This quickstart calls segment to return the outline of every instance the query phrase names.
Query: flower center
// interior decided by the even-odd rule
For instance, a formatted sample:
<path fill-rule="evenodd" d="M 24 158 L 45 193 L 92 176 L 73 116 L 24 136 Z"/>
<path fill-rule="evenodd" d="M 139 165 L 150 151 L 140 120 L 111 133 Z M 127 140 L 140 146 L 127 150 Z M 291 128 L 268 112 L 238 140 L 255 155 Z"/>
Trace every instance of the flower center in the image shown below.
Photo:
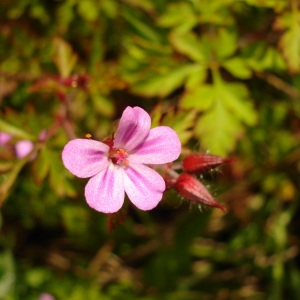
<path fill-rule="evenodd" d="M 109 157 L 111 160 L 115 165 L 119 165 L 125 167 L 127 167 L 129 163 L 128 159 L 127 161 L 128 154 L 125 150 L 121 148 L 117 149 L 112 148 L 109 152 Z"/>

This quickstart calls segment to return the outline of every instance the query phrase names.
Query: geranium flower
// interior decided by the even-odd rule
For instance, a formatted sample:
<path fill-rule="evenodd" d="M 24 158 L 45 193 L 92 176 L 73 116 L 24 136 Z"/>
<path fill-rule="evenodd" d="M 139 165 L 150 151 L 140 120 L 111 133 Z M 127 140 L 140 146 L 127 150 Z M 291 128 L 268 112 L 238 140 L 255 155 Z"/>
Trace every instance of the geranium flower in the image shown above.
<path fill-rule="evenodd" d="M 179 157 L 181 150 L 181 145 L 178 137 L 174 130 L 165 126 L 161 126 L 151 129 L 151 120 L 149 114 L 139 107 L 127 107 L 124 111 L 114 138 L 109 142 L 105 143 L 89 139 L 74 139 L 67 143 L 62 152 L 62 159 L 65 166 L 69 171 L 78 177 L 85 178 L 91 177 L 85 188 L 85 196 L 88 204 L 96 210 L 105 213 L 113 213 L 117 211 L 122 207 L 126 193 L 133 204 L 141 210 L 150 210 L 157 206 L 166 187 L 164 180 L 161 175 L 146 165 L 164 164 L 174 161 Z"/>
<path fill-rule="evenodd" d="M 34 146 L 34 145 L 31 141 L 27 140 L 19 140 L 15 145 L 15 149 L 16 155 L 18 158 L 22 158 L 26 156 L 33 150 Z M 33 155 L 32 160 L 34 157 Z"/>
<path fill-rule="evenodd" d="M 21 159 L 26 156 L 33 150 L 34 146 L 34 145 L 31 141 L 27 140 L 19 140 L 19 141 L 15 143 L 14 147 L 15 149 L 15 153 L 17 158 Z M 10 141 L 13 137 L 12 135 L 4 132 L 0 132 L 0 146 L 6 147 Z"/>

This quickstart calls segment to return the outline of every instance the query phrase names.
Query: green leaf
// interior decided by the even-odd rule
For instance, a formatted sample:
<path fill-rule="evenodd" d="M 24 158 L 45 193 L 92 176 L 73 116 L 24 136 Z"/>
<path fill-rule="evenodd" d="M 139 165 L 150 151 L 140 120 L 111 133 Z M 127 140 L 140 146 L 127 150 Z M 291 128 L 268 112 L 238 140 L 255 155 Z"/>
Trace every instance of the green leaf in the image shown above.
<path fill-rule="evenodd" d="M 158 25 L 164 27 L 174 27 L 177 32 L 179 32 L 183 33 L 188 31 L 196 25 L 198 21 L 197 19 L 197 15 L 193 10 L 192 6 L 191 5 L 187 3 L 182 2 L 180 3 L 172 4 L 168 6 L 167 10 L 158 20 Z"/>
<path fill-rule="evenodd" d="M 138 94 L 150 97 L 155 96 L 164 97 L 173 92 L 177 88 L 181 86 L 190 73 L 194 69 L 194 65 L 190 64 L 186 64 L 175 69 L 169 70 L 169 72 L 165 74 L 157 75 L 159 74 L 152 74 L 151 77 L 143 81 L 137 82 L 133 88 L 133 91 Z"/>
<path fill-rule="evenodd" d="M 17 178 L 17 177 L 21 170 L 28 161 L 30 157 L 30 155 L 16 161 L 12 169 L 8 172 L 0 175 L 0 206 L 2 205 L 8 196 L 10 191 L 12 188 Z"/>
<path fill-rule="evenodd" d="M 249 100 L 248 92 L 244 84 L 236 83 L 229 83 L 221 82 L 215 87 L 218 89 L 217 92 L 226 107 L 234 116 L 236 118 L 248 125 L 254 125 L 257 120 L 257 114 L 253 108 L 252 104 Z"/>
<path fill-rule="evenodd" d="M 153 1 L 151 0 L 126 0 L 126 3 L 133 7 L 138 8 L 145 11 L 149 13 L 153 13 L 155 10 L 155 5 Z M 109 2 L 115 3 L 114 2 L 110 0 Z"/>
<path fill-rule="evenodd" d="M 248 67 L 256 71 L 262 71 L 268 69 L 273 69 L 284 70 L 286 69 L 286 65 L 279 51 L 276 49 L 267 45 L 265 42 L 259 42 L 254 44 L 244 49 L 243 60 Z"/>
<path fill-rule="evenodd" d="M 65 41 L 62 38 L 56 37 L 53 40 L 54 56 L 54 60 L 61 76 L 64 77 L 68 77 L 71 73 L 77 61 L 77 56 L 73 51 L 72 47 Z"/>
<path fill-rule="evenodd" d="M 272 8 L 276 11 L 280 11 L 281 10 L 288 5 L 288 1 L 284 0 L 244 0 L 247 4 L 259 7 L 259 8 L 266 7 Z"/>
<path fill-rule="evenodd" d="M 207 71 L 206 67 L 202 64 L 195 64 L 195 66 L 193 70 L 189 73 L 187 78 L 186 81 L 185 86 L 187 90 L 196 88 L 198 86 L 203 84 L 207 76 Z"/>
<path fill-rule="evenodd" d="M 212 104 L 215 98 L 215 91 L 214 86 L 213 86 L 209 84 L 205 84 L 198 86 L 193 89 L 187 89 L 182 97 L 180 101 L 180 107 L 188 109 L 193 108 L 197 109 L 199 111 L 206 111 Z"/>
<path fill-rule="evenodd" d="M 91 98 L 93 104 L 93 108 L 100 114 L 107 117 L 112 117 L 114 113 L 114 104 L 112 100 L 108 98 L 101 94 L 101 91 L 96 88 L 93 88 L 91 84 L 90 88 Z"/>
<path fill-rule="evenodd" d="M 38 19 L 43 25 L 45 25 L 49 24 L 50 18 L 49 14 L 47 10 L 44 6 L 40 5 L 32 5 L 29 12 L 30 16 L 34 19 Z"/>
<path fill-rule="evenodd" d="M 200 1 L 193 1 L 195 6 L 197 6 L 197 10 L 199 11 L 199 18 L 200 23 L 205 24 L 211 24 L 221 26 L 219 27 L 227 26 L 234 23 L 234 20 L 229 8 L 230 7 L 232 3 L 236 3 L 236 0 L 226 0 L 218 1 L 206 0 L 202 0 Z"/>
<path fill-rule="evenodd" d="M 78 206 L 72 206 L 68 205 L 63 207 L 61 213 L 65 228 L 69 231 L 68 232 L 75 235 L 82 234 L 88 230 L 89 217 L 88 212 L 85 208 Z"/>
<path fill-rule="evenodd" d="M 210 108 L 214 101 L 222 101 L 227 109 L 233 113 L 234 117 L 245 123 L 249 125 L 255 124 L 256 120 L 256 113 L 251 104 L 247 89 L 244 84 L 238 83 L 226 83 L 220 78 L 214 80 L 214 84 L 207 84 L 201 85 L 191 90 L 187 90 L 183 96 L 180 101 L 180 106 L 183 108 L 195 108 L 199 111 L 205 111 Z"/>
<path fill-rule="evenodd" d="M 219 73 L 215 72 L 213 75 L 216 98 L 223 102 L 228 110 L 232 112 L 234 117 L 245 123 L 249 125 L 254 125 L 256 121 L 256 113 L 251 104 L 249 97 L 248 92 L 245 85 L 240 83 L 230 83 L 223 81 Z"/>
<path fill-rule="evenodd" d="M 146 39 L 155 42 L 159 42 L 161 38 L 159 34 L 149 25 L 145 22 L 142 22 L 141 19 L 136 16 L 131 10 L 125 9 L 122 12 L 123 16 L 126 20 L 135 30 L 137 34 Z"/>
<path fill-rule="evenodd" d="M 202 48 L 201 43 L 197 36 L 192 32 L 189 32 L 181 34 L 174 32 L 174 33 L 170 35 L 170 40 L 175 49 L 179 52 L 185 55 L 193 61 L 201 62 L 203 63 L 205 59 Z"/>
<path fill-rule="evenodd" d="M 268 47 L 265 51 L 260 60 L 259 62 L 260 66 L 261 64 L 260 69 L 263 65 L 264 69 L 271 69 L 285 71 L 286 69 L 286 64 L 279 51 L 276 49 L 272 47 Z"/>
<path fill-rule="evenodd" d="M 2 160 L 1 158 L 0 163 L 0 174 L 3 173 L 5 173 L 9 171 L 13 168 L 14 164 L 15 163 L 11 160 Z M 0 148 L 1 150 L 1 146 Z"/>
<path fill-rule="evenodd" d="M 50 270 L 39 267 L 35 267 L 27 271 L 25 275 L 24 273 L 25 280 L 28 286 L 35 289 L 39 288 L 43 283 L 47 282 L 50 278 Z"/>
<path fill-rule="evenodd" d="M 19 138 L 20 139 L 34 140 L 34 137 L 25 131 L 1 119 L 0 120 L 0 131 L 3 132 L 10 134 L 15 137 Z"/>
<path fill-rule="evenodd" d="M 285 29 L 285 31 L 281 37 L 279 43 L 280 48 L 285 59 L 286 60 L 289 71 L 293 73 L 300 73 L 300 11 L 296 8 L 291 11 L 286 13 L 282 15 L 277 18 L 274 27 L 280 30 Z"/>
<path fill-rule="evenodd" d="M 153 128 L 158 126 L 161 125 L 161 121 L 163 112 L 162 110 L 162 106 L 161 102 L 159 102 L 150 113 L 151 117 L 151 127 Z"/>
<path fill-rule="evenodd" d="M 150 97 L 157 96 L 161 91 L 162 83 L 164 79 L 165 78 L 161 75 L 156 75 L 158 76 L 151 75 L 150 77 L 145 80 L 139 82 L 135 84 L 132 88 L 133 92 L 143 96 Z"/>
<path fill-rule="evenodd" d="M 200 137 L 200 144 L 202 149 L 206 149 L 213 153 L 218 155 L 225 156 L 232 150 L 235 144 L 235 140 L 240 133 L 242 129 L 241 125 L 235 117 L 229 112 L 221 101 L 215 101 L 213 105 L 208 112 L 203 115 L 199 120 L 196 126 L 195 131 L 196 135 Z"/>
<path fill-rule="evenodd" d="M 176 131 L 182 144 L 185 145 L 193 135 L 193 131 L 197 114 L 197 110 L 185 110 L 181 109 L 177 111 L 173 110 L 169 110 L 162 120 L 161 125 L 169 126 L 170 127 Z"/>
<path fill-rule="evenodd" d="M 98 17 L 98 12 L 99 10 L 97 6 L 96 5 L 95 1 L 89 0 L 85 0 L 83 1 L 79 1 L 78 4 L 78 13 L 87 21 L 95 21 Z"/>
<path fill-rule="evenodd" d="M 179 109 L 175 111 L 174 109 L 168 109 L 164 115 L 163 106 L 159 103 L 151 112 L 151 121 L 152 128 L 161 125 L 168 126 L 175 130 L 178 135 L 180 140 L 183 145 L 187 143 L 193 134 L 193 128 L 195 124 L 196 120 L 197 112 L 195 109 Z"/>
<path fill-rule="evenodd" d="M 233 75 L 238 78 L 243 79 L 247 79 L 251 77 L 252 73 L 251 71 L 243 59 L 236 57 L 230 58 L 232 59 L 227 60 L 222 64 L 224 68 L 225 68 Z"/>
<path fill-rule="evenodd" d="M 51 163 L 50 166 L 49 171 L 50 178 L 49 176 L 50 185 L 54 192 L 58 195 L 62 197 L 65 196 L 74 197 L 76 194 L 75 190 L 67 179 L 66 173 L 67 171 L 65 170 L 60 157 L 59 153 L 52 151 L 48 150 L 48 158 Z"/>
<path fill-rule="evenodd" d="M 193 65 L 184 65 L 172 70 L 165 76 L 161 86 L 160 92 L 157 94 L 161 97 L 165 97 L 166 96 L 182 85 L 186 78 L 194 67 Z"/>
<path fill-rule="evenodd" d="M 8 252 L 4 252 L 0 253 L 0 298 L 3 299 L 9 299 L 5 297 L 7 297 L 9 292 L 12 291 L 16 277 L 14 264 L 13 257 L 11 253 L 7 251 Z"/>
<path fill-rule="evenodd" d="M 216 37 L 215 43 L 213 43 L 215 51 L 216 51 L 218 57 L 221 58 L 226 58 L 232 55 L 233 55 L 237 48 L 237 38 L 235 33 L 233 29 L 227 28 L 220 28 Z"/>
<path fill-rule="evenodd" d="M 206 84 L 198 87 L 191 91 L 186 93 L 181 100 L 180 105 L 185 108 L 194 108 L 204 113 L 197 123 L 195 132 L 205 147 L 212 149 L 215 154 L 226 155 L 233 147 L 238 136 L 243 128 L 242 122 L 248 125 L 254 125 L 257 119 L 256 113 L 251 104 L 246 87 L 240 83 L 230 83 L 224 82 L 219 73 L 215 72 L 213 75 L 213 84 Z"/>
<path fill-rule="evenodd" d="M 45 147 L 43 147 L 39 152 L 36 158 L 33 163 L 33 175 L 36 183 L 39 184 L 43 182 L 47 175 L 49 171 L 50 166 L 49 153 L 48 149 Z"/>

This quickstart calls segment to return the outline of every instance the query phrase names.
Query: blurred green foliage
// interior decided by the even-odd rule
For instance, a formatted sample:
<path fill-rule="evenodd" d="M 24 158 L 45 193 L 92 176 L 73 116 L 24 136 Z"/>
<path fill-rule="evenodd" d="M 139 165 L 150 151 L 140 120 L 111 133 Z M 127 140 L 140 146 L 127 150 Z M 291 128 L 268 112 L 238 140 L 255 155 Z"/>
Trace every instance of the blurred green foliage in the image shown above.
<path fill-rule="evenodd" d="M 64 0 L 2 0 L 0 4 L 0 131 L 13 135 L 8 148 L 0 145 L 0 199 L 1 203 L 0 278 L 0 299 L 38 299 L 40 294 L 48 292 L 58 299 L 174 299 L 298 299 L 300 292 L 299 218 L 300 126 L 300 8 L 297 0 Z M 69 139 L 91 133 L 94 139 L 102 139 L 113 132 L 115 121 L 127 105 L 138 105 L 152 112 L 153 126 L 161 124 L 170 126 L 177 131 L 183 144 L 183 156 L 192 151 L 209 151 L 213 154 L 236 157 L 236 162 L 223 168 L 222 173 L 210 172 L 204 178 L 211 190 L 228 209 L 225 214 L 218 210 L 207 209 L 202 212 L 184 202 L 172 191 L 168 192 L 159 207 L 150 212 L 141 212 L 130 207 L 127 219 L 110 234 L 107 230 L 107 217 L 89 209 L 82 194 L 86 180 L 75 178 L 64 169 L 61 160 L 61 150 Z M 31 154 L 18 160 L 12 151 L 14 143 L 25 138 L 35 144 Z"/>

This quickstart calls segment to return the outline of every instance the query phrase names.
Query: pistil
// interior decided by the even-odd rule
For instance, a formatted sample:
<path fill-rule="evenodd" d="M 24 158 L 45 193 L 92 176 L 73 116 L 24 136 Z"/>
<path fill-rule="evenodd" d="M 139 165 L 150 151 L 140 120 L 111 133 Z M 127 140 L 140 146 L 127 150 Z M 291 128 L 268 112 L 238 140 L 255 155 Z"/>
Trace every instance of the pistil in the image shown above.
<path fill-rule="evenodd" d="M 129 165 L 129 160 L 127 159 L 128 155 L 128 154 L 124 149 L 120 148 L 118 149 L 111 149 L 110 152 L 109 157 L 114 164 L 126 167 Z"/>

